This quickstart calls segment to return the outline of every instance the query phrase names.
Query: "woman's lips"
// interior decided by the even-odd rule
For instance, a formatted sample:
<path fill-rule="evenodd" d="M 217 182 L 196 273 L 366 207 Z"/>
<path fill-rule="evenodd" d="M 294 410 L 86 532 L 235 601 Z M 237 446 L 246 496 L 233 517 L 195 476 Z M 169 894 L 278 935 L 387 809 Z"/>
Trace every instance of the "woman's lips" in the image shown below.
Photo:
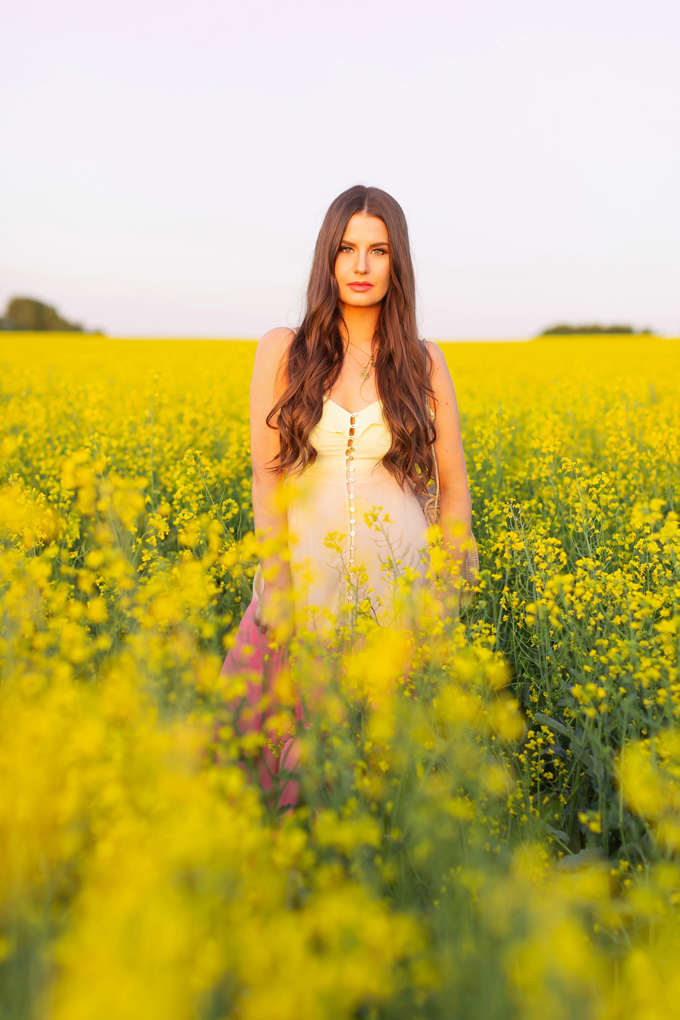
<path fill-rule="evenodd" d="M 348 284 L 349 288 L 355 291 L 359 292 L 363 292 L 373 288 L 373 284 L 366 282 L 357 282 Z"/>

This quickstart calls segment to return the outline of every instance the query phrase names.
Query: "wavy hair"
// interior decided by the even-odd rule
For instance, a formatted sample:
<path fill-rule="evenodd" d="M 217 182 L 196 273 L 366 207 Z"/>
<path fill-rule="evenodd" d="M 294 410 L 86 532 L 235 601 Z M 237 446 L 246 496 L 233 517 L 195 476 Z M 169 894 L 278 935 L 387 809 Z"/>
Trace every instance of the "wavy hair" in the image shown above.
<path fill-rule="evenodd" d="M 376 331 L 375 380 L 393 443 L 381 461 L 402 487 L 411 482 L 416 492 L 423 492 L 435 469 L 431 446 L 437 434 L 429 411 L 431 362 L 425 343 L 418 337 L 415 307 L 416 288 L 405 214 L 395 199 L 381 189 L 356 185 L 339 195 L 329 207 L 317 238 L 307 292 L 306 312 L 290 344 L 284 369 L 288 387 L 267 417 L 267 425 L 280 431 L 280 449 L 272 464 L 271 470 L 302 470 L 316 459 L 317 454 L 308 437 L 323 415 L 323 397 L 335 384 L 344 361 L 344 344 L 340 328 L 342 318 L 334 266 L 348 222 L 356 212 L 382 219 L 387 229 L 390 248 L 390 284 L 382 303 Z"/>

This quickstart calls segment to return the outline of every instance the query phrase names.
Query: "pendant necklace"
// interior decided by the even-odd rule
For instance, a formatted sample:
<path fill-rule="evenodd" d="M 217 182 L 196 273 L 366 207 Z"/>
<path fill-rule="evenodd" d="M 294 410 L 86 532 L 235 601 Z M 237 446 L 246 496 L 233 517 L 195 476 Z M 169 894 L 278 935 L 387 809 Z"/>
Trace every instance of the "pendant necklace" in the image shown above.
<path fill-rule="evenodd" d="M 365 380 L 369 377 L 371 369 L 372 368 L 376 367 L 376 363 L 372 355 L 370 357 L 368 362 L 363 367 L 357 357 L 350 351 L 348 345 L 347 351 L 354 359 L 361 368 L 360 377 Z M 348 339 L 348 344 L 359 348 L 350 341 Z"/>

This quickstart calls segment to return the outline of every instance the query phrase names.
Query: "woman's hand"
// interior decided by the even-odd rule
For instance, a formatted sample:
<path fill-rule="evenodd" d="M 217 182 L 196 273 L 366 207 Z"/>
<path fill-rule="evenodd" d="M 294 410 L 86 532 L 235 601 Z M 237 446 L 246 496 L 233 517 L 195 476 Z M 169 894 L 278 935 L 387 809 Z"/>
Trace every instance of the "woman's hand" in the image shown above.
<path fill-rule="evenodd" d="M 292 628 L 292 595 L 289 577 L 286 576 L 275 581 L 265 581 L 263 589 L 258 598 L 254 616 L 254 621 L 261 633 L 266 635 L 271 632 L 281 629 L 284 635 L 288 634 Z"/>
<path fill-rule="evenodd" d="M 438 573 L 437 584 L 440 593 L 438 597 L 445 608 L 447 616 L 456 618 L 460 616 L 461 609 L 462 595 L 467 583 L 466 569 L 467 565 L 467 537 L 461 540 L 457 535 L 455 540 L 448 543 L 445 548 L 446 552 L 446 560 Z"/>

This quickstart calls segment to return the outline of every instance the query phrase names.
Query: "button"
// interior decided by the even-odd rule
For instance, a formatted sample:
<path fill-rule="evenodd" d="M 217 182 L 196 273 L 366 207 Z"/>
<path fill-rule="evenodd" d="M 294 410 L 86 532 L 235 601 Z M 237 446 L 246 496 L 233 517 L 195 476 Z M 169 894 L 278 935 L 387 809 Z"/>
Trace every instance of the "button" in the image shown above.
<path fill-rule="evenodd" d="M 348 469 L 351 473 L 352 472 L 356 469 L 355 468 L 353 465 L 348 468 Z"/>
<path fill-rule="evenodd" d="M 350 506 L 350 512 L 353 513 L 355 512 L 355 508 L 354 506 Z"/>
<path fill-rule="evenodd" d="M 352 594 L 348 594 L 347 597 L 348 601 L 353 601 L 354 596 Z"/>
<path fill-rule="evenodd" d="M 355 519 L 351 518 L 353 519 L 350 519 L 350 524 L 353 525 L 356 523 Z"/>
<path fill-rule="evenodd" d="M 350 552 L 351 552 L 355 551 L 355 547 L 356 546 L 352 545 L 350 547 Z"/>
<path fill-rule="evenodd" d="M 355 531 L 351 531 L 350 533 L 350 537 L 355 537 Z"/>

